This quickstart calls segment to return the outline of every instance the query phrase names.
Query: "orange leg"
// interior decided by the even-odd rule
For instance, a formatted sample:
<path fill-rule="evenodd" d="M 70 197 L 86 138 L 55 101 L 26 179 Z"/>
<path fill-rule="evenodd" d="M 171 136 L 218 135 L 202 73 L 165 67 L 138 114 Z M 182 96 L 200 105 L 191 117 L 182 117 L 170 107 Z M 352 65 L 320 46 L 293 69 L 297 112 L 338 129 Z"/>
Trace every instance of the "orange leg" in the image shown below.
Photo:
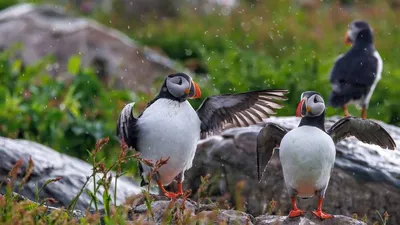
<path fill-rule="evenodd" d="M 178 189 L 177 195 L 178 194 L 179 195 L 183 195 L 183 190 L 182 183 L 178 181 L 177 183 Z"/>
<path fill-rule="evenodd" d="M 350 116 L 350 113 L 349 113 L 346 105 L 343 106 L 344 116 L 346 117 Z"/>
<path fill-rule="evenodd" d="M 361 117 L 364 119 L 368 118 L 367 117 L 367 112 L 365 111 L 367 111 L 366 107 L 362 107 L 362 113 Z"/>
<path fill-rule="evenodd" d="M 296 202 L 296 198 L 294 197 L 291 198 L 292 204 L 293 209 L 291 210 L 289 214 L 289 218 L 297 217 L 303 215 L 304 211 L 297 208 Z"/>
<path fill-rule="evenodd" d="M 333 215 L 329 214 L 326 213 L 322 211 L 322 207 L 323 199 L 322 197 L 319 197 L 318 201 L 318 205 L 317 210 L 313 211 L 314 215 L 320 218 L 321 219 L 328 219 L 333 218 Z"/>
<path fill-rule="evenodd" d="M 170 198 L 171 199 L 175 199 L 179 196 L 181 195 L 178 191 L 178 193 L 167 192 L 169 191 L 165 190 L 164 186 L 162 185 L 161 181 L 157 181 L 157 183 L 160 189 L 166 197 Z M 179 186 L 178 187 L 179 189 Z"/>

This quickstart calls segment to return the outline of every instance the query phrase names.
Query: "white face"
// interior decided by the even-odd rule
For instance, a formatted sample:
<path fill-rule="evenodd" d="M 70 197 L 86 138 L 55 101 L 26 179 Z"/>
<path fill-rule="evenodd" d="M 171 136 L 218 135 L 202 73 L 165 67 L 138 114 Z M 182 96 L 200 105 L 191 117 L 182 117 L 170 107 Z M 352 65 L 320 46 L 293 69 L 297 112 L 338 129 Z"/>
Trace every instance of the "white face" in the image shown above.
<path fill-rule="evenodd" d="M 323 99 L 321 95 L 317 94 L 318 93 L 303 92 L 301 96 L 301 101 L 298 106 L 298 108 L 296 112 L 296 116 L 307 117 L 315 117 L 319 116 L 324 112 L 325 108 L 325 104 Z"/>
<path fill-rule="evenodd" d="M 349 38 L 351 42 L 354 42 L 356 39 L 358 35 L 361 30 L 370 29 L 372 32 L 372 28 L 368 25 L 368 23 L 361 21 L 353 21 L 348 27 L 347 33 L 347 37 Z"/>
<path fill-rule="evenodd" d="M 175 76 L 173 77 L 167 77 L 166 80 L 166 86 L 170 94 L 177 98 L 183 98 L 186 94 L 186 97 L 189 93 L 188 90 L 190 90 L 191 86 L 191 81 L 188 81 L 185 77 L 181 76 Z"/>
<path fill-rule="evenodd" d="M 347 31 L 347 35 L 351 41 L 352 42 L 354 42 L 357 36 L 360 31 L 359 27 L 358 29 L 353 23 L 349 25 L 349 29 Z"/>
<path fill-rule="evenodd" d="M 306 106 L 306 116 L 314 117 L 319 116 L 324 112 L 325 108 L 324 100 L 323 99 L 320 95 L 316 94 L 315 94 L 307 98 L 307 99 L 304 103 Z"/>

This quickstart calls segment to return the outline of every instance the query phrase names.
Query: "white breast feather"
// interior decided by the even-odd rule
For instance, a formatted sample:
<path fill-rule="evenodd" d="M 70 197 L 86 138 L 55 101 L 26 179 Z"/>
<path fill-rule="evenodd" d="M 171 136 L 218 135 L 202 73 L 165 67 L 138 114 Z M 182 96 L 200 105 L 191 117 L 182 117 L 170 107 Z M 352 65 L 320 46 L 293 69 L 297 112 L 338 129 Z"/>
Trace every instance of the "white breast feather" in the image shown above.
<path fill-rule="evenodd" d="M 181 172 L 183 172 L 191 167 L 200 135 L 200 128 L 201 122 L 196 112 L 187 101 L 181 103 L 166 99 L 158 99 L 146 109 L 138 120 L 139 133 L 138 140 L 138 148 L 141 153 L 141 157 L 151 160 L 154 162 L 162 158 L 170 157 L 168 163 L 160 168 L 159 172 L 161 177 L 161 182 L 166 185 L 172 182 L 175 177 Z M 143 164 L 144 178 L 149 171 L 148 167 Z"/>
<path fill-rule="evenodd" d="M 309 197 L 314 195 L 315 191 L 319 191 L 328 185 L 332 168 L 334 164 L 336 152 L 334 142 L 330 136 L 318 128 L 310 126 L 302 126 L 288 132 L 281 141 L 280 150 L 280 159 L 282 164 L 285 183 L 290 187 L 298 191 L 298 195 L 302 197 Z"/>

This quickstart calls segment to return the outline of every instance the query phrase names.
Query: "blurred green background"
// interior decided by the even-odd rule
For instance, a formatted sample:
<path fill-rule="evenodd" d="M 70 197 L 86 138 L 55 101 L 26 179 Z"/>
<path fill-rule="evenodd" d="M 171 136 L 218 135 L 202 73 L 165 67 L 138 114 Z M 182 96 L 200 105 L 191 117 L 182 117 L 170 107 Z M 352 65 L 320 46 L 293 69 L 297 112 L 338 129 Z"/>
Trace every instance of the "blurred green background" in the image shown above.
<path fill-rule="evenodd" d="M 355 19 L 366 19 L 374 29 L 375 45 L 382 57 L 384 64 L 382 78 L 372 98 L 368 112 L 369 118 L 378 119 L 397 126 L 400 122 L 400 106 L 398 86 L 400 79 L 400 70 L 398 66 L 400 35 L 397 16 L 399 12 L 400 0 L 338 1 L 286 0 L 272 1 L 240 0 L 233 9 L 215 6 L 205 11 L 197 1 L 183 0 L 162 1 L 164 5 L 145 10 L 140 15 L 127 11 L 121 1 L 111 1 L 106 4 L 83 4 L 92 1 L 33 1 L 1 0 L 0 8 L 5 8 L 14 4 L 26 2 L 63 4 L 70 14 L 94 19 L 103 24 L 120 30 L 138 42 L 152 48 L 190 68 L 196 75 L 195 79 L 200 84 L 204 98 L 209 95 L 269 88 L 284 88 L 290 90 L 289 99 L 282 110 L 278 111 L 278 116 L 293 116 L 301 92 L 308 90 L 318 90 L 326 99 L 330 91 L 329 72 L 337 56 L 350 48 L 344 44 L 344 35 L 350 22 Z M 47 58 L 35 65 L 22 68 L 20 60 L 10 61 L 8 59 L 13 50 L 9 49 L 0 54 L 0 136 L 30 139 L 49 146 L 59 151 L 85 159 L 97 139 L 107 136 L 111 136 L 111 141 L 100 156 L 107 162 L 114 160 L 119 146 L 115 138 L 115 124 L 120 111 L 126 102 L 147 102 L 155 96 L 162 79 L 154 84 L 152 93 L 135 93 L 135 90 L 113 90 L 103 85 L 90 68 L 80 68 L 80 58 L 75 56 L 70 59 L 68 69 L 75 76 L 71 81 L 66 83 L 51 78 L 40 69 L 52 58 Z M 328 115 L 342 115 L 342 110 L 329 108 Z M 354 115 L 359 116 L 361 112 L 352 106 L 349 111 Z M 201 100 L 191 101 L 195 108 L 200 104 Z"/>

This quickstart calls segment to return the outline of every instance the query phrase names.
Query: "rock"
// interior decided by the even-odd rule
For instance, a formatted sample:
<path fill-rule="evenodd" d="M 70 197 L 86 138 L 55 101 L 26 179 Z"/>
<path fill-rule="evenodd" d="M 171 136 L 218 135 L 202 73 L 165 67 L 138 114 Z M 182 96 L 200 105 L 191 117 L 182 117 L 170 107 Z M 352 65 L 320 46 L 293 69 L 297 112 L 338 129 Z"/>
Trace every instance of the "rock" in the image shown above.
<path fill-rule="evenodd" d="M 254 224 L 257 225 L 277 225 L 275 224 L 284 225 L 319 225 L 317 224 L 326 225 L 366 225 L 366 223 L 356 220 L 352 218 L 340 215 L 334 215 L 334 218 L 321 221 L 321 220 L 317 218 L 311 213 L 307 213 L 307 214 L 301 217 L 291 218 L 286 217 L 288 216 L 265 215 L 257 217 L 255 220 Z"/>
<path fill-rule="evenodd" d="M 211 204 L 207 205 L 199 204 L 189 199 L 179 199 L 172 201 L 167 199 L 163 196 L 149 194 L 150 208 L 145 203 L 144 194 L 139 194 L 131 197 L 138 201 L 134 201 L 130 203 L 126 202 L 123 207 L 128 210 L 126 221 L 132 221 L 136 224 L 185 224 L 208 225 L 213 224 L 217 225 L 221 224 L 232 225 L 240 224 L 247 225 L 285 224 L 296 225 L 320 224 L 333 225 L 331 224 L 340 225 L 344 224 L 353 225 L 363 225 L 366 223 L 341 215 L 334 215 L 333 219 L 326 220 L 322 221 L 318 219 L 310 213 L 306 213 L 304 216 L 296 218 L 287 218 L 286 216 L 266 215 L 262 215 L 256 218 L 244 212 L 233 210 L 218 209 L 215 204 Z M 100 216 L 100 221 L 104 221 L 106 214 L 104 208 L 98 211 L 90 210 L 86 212 L 79 210 L 74 210 L 69 213 L 72 217 L 79 220 L 87 216 L 87 213 L 96 213 Z M 39 205 L 39 203 L 30 200 L 23 196 L 14 193 L 14 198 L 17 202 L 26 200 L 34 204 Z M 57 210 L 65 210 L 45 205 L 48 214 Z M 114 214 L 114 209 L 110 211 Z"/>
<path fill-rule="evenodd" d="M 217 210 L 215 211 L 204 211 L 199 213 L 197 217 L 198 219 L 202 221 L 198 224 L 219 224 L 234 225 L 238 224 L 249 225 L 253 225 L 251 216 L 243 212 L 232 210 Z"/>
<path fill-rule="evenodd" d="M 34 163 L 34 166 L 32 174 L 21 191 L 16 184 L 14 191 L 26 197 L 31 200 L 35 200 L 36 184 L 39 188 L 44 185 L 46 181 L 61 176 L 62 180 L 48 184 L 39 195 L 40 200 L 47 198 L 54 198 L 59 202 L 52 206 L 59 206 L 67 207 L 72 199 L 74 198 L 83 186 L 87 178 L 92 172 L 92 166 L 84 161 L 65 155 L 59 153 L 54 150 L 31 141 L 23 140 L 17 140 L 1 137 L 0 138 L 0 181 L 4 180 L 15 163 L 21 158 L 24 160 L 18 176 L 18 182 L 23 176 L 28 164 L 29 157 L 31 156 Z M 121 177 L 118 179 L 117 198 L 117 204 L 123 203 L 128 196 L 140 193 L 141 191 L 138 183 L 126 177 Z M 78 201 L 76 207 L 78 209 L 85 209 L 89 206 L 90 198 L 86 191 L 84 191 Z M 104 191 L 101 187 L 96 194 L 100 202 L 99 207 L 102 207 L 102 196 Z M 92 190 L 93 183 L 90 179 L 87 190 Z M 113 181 L 110 190 L 113 194 L 114 188 L 114 183 Z M 99 175 L 96 180 L 99 180 Z"/>
<path fill-rule="evenodd" d="M 97 74 L 103 81 L 116 87 L 132 89 L 136 91 L 149 91 L 152 83 L 158 77 L 162 77 L 174 71 L 183 70 L 177 63 L 151 49 L 141 46 L 121 32 L 104 26 L 90 19 L 73 17 L 66 13 L 61 6 L 25 4 L 19 4 L 6 9 L 0 12 L 0 49 L 5 49 L 22 42 L 23 46 L 18 52 L 24 64 L 34 64 L 45 56 L 50 55 L 54 56 L 55 63 L 47 66 L 49 73 L 56 76 L 67 77 L 67 66 L 69 58 L 76 54 L 81 56 L 82 65 L 94 67 Z"/>
<path fill-rule="evenodd" d="M 199 142 L 192 168 L 186 173 L 184 187 L 193 191 L 192 197 L 196 198 L 201 176 L 211 174 L 210 183 L 206 192 L 213 200 L 228 201 L 232 207 L 244 208 L 247 213 L 257 216 L 268 211 L 275 213 L 280 212 L 286 216 L 292 207 L 283 181 L 282 169 L 276 154 L 267 168 L 267 173 L 260 184 L 256 179 L 256 137 L 262 126 L 253 126 L 245 128 L 236 128 L 227 130 L 218 135 Z M 326 199 L 324 203 L 324 210 L 332 214 L 351 215 L 355 213 L 360 217 L 366 215 L 370 221 L 379 221 L 376 210 L 382 214 L 386 211 L 390 214 L 390 224 L 400 224 L 400 212 L 397 205 L 400 200 L 400 152 L 381 149 L 379 147 L 365 144 L 352 137 L 342 141 L 337 146 L 337 153 L 335 166 L 326 195 Z M 290 117 L 272 117 L 265 122 L 274 122 L 291 130 L 299 124 L 299 118 Z M 395 141 L 399 144 L 400 134 L 400 128 L 377 121 L 391 134 Z M 308 211 L 314 210 L 317 203 L 316 197 L 309 200 L 299 199 L 299 207 Z M 339 117 L 327 118 L 326 127 L 332 125 Z M 270 206 L 270 200 L 274 200 L 274 208 Z"/>
<path fill-rule="evenodd" d="M 158 224 L 165 224 L 171 216 L 176 220 L 180 221 L 195 216 L 195 212 L 196 208 L 191 202 L 187 201 L 183 201 L 182 199 L 179 199 L 175 202 L 167 200 L 162 200 L 156 201 L 151 203 L 151 213 L 149 213 L 147 206 L 144 204 L 139 205 L 132 209 L 133 213 L 132 219 L 135 220 L 142 218 L 146 218 L 140 221 L 143 222 L 154 222 Z"/>
<path fill-rule="evenodd" d="M 131 214 L 127 216 L 134 221 L 147 222 L 151 222 L 157 224 L 165 224 L 166 218 L 172 218 L 172 224 L 196 224 L 201 225 L 216 224 L 237 225 L 235 224 L 248 225 L 252 225 L 277 224 L 277 220 L 279 224 L 303 225 L 308 224 L 321 224 L 332 225 L 330 224 L 342 225 L 346 224 L 351 225 L 363 225 L 366 223 L 341 215 L 336 215 L 332 220 L 326 220 L 322 222 L 311 213 L 307 213 L 304 217 L 299 218 L 289 219 L 285 216 L 263 215 L 255 218 L 247 213 L 235 210 L 218 209 L 218 208 L 207 206 L 188 200 L 184 202 L 181 198 L 175 202 L 167 200 L 163 200 L 156 196 L 153 196 L 154 200 L 151 204 L 151 212 L 150 214 L 147 207 L 143 202 L 137 205 L 133 205 L 131 209 Z"/>
<path fill-rule="evenodd" d="M 197 203 L 190 200 L 183 201 L 181 198 L 175 201 L 157 199 L 158 197 L 154 196 L 157 200 L 151 203 L 151 211 L 153 216 L 149 216 L 150 214 L 146 205 L 142 203 L 132 207 L 132 213 L 129 217 L 135 221 L 138 220 L 142 222 L 154 222 L 157 224 L 165 224 L 166 220 L 173 215 L 173 224 L 179 224 L 179 222 L 183 222 L 183 224 L 197 224 L 201 225 L 212 224 L 243 224 L 252 225 L 252 216 L 240 211 L 219 209 L 218 208 L 202 205 L 198 205 Z"/>

